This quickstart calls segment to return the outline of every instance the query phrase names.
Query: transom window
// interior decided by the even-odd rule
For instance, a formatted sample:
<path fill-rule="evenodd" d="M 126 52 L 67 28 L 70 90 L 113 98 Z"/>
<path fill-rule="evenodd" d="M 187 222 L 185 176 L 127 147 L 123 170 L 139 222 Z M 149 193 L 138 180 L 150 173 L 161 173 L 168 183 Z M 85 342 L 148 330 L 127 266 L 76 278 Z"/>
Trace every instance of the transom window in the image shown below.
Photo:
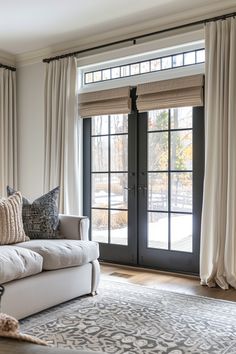
<path fill-rule="evenodd" d="M 137 62 L 135 62 L 123 65 L 112 66 L 103 68 L 103 69 L 91 71 L 85 71 L 83 74 L 83 85 L 87 85 L 102 82 L 129 77 L 161 71 L 173 69 L 204 63 L 205 61 L 205 51 L 204 47 L 199 49 L 193 50 L 154 58 Z"/>

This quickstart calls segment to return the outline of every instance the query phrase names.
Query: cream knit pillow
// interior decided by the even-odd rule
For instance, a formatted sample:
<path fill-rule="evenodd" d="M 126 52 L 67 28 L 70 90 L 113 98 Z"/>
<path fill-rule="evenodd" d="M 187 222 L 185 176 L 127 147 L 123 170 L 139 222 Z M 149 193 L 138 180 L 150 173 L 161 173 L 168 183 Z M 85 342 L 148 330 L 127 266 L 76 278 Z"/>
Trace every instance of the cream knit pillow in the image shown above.
<path fill-rule="evenodd" d="M 16 192 L 15 194 L 5 199 L 5 198 L 0 199 L 0 245 L 12 244 L 29 240 L 29 239 L 25 234 L 23 227 L 22 216 L 22 197 L 20 192 Z"/>

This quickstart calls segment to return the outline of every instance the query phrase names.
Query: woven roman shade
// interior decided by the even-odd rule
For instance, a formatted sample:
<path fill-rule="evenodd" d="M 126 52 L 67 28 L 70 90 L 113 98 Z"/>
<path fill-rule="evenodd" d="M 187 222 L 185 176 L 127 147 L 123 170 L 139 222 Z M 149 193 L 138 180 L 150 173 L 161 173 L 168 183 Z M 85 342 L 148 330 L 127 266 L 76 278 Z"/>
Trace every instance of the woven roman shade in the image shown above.
<path fill-rule="evenodd" d="M 161 109 L 178 107 L 191 106 L 203 106 L 203 91 L 204 79 L 203 75 L 193 75 L 195 76 L 190 76 L 166 80 L 142 84 L 137 86 L 137 107 L 140 112 L 155 109 Z"/>
<path fill-rule="evenodd" d="M 117 114 L 125 114 L 130 112 L 131 108 L 130 87 L 124 87 L 112 89 L 93 92 L 86 93 L 79 95 L 79 113 L 82 118 L 84 118 L 98 115 Z"/>

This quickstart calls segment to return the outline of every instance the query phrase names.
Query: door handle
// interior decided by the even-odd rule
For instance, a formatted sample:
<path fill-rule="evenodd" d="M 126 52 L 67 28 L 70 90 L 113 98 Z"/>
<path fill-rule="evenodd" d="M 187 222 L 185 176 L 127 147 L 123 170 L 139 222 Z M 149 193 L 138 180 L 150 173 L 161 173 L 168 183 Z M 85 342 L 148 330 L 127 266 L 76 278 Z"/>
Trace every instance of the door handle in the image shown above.
<path fill-rule="evenodd" d="M 129 191 L 133 191 L 134 190 L 134 186 L 130 187 L 124 187 L 125 190 Z"/>
<path fill-rule="evenodd" d="M 147 186 L 143 185 L 139 185 L 138 188 L 139 191 L 143 191 L 146 192 L 147 190 Z"/>

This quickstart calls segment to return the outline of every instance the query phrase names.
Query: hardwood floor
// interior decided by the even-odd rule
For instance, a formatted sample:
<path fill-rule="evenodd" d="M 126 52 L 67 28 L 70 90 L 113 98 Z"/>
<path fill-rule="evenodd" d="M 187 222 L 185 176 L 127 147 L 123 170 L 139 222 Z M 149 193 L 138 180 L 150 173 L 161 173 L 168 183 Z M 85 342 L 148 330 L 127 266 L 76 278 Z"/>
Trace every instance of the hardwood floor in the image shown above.
<path fill-rule="evenodd" d="M 198 277 L 188 276 L 178 274 L 159 272 L 154 270 L 150 270 L 141 268 L 130 267 L 105 263 L 101 263 L 101 275 L 102 279 L 108 279 L 125 283 L 136 284 L 147 286 L 152 288 L 172 291 L 180 293 L 204 296 L 220 299 L 232 301 L 236 301 L 236 290 L 231 288 L 231 289 L 225 291 L 219 288 L 209 288 L 205 286 L 201 286 L 200 282 Z"/>

